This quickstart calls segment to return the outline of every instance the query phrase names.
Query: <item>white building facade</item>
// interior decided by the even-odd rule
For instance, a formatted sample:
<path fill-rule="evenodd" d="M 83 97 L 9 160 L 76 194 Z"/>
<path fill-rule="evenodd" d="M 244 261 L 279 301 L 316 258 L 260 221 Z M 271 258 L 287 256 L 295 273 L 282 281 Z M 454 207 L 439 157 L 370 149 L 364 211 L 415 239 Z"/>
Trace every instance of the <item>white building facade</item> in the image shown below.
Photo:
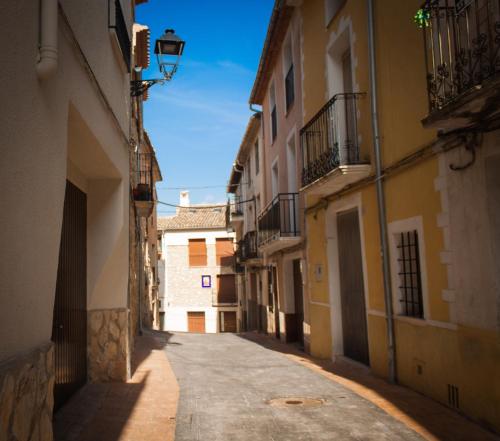
<path fill-rule="evenodd" d="M 210 333 L 238 331 L 237 320 L 238 303 L 235 283 L 234 262 L 234 233 L 226 232 L 225 207 L 201 208 L 189 205 L 189 197 L 187 192 L 181 192 L 181 207 L 174 216 L 158 218 L 159 241 L 158 246 L 160 287 L 159 291 L 160 307 L 160 325 L 162 330 L 168 331 Z"/>

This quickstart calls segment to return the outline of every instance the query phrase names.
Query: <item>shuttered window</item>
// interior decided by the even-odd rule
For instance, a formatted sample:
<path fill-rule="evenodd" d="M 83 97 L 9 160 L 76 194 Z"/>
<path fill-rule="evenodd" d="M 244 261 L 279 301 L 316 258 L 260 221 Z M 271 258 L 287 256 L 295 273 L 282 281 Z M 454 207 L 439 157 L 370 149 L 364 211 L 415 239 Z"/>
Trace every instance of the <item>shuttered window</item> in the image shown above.
<path fill-rule="evenodd" d="M 189 239 L 189 266 L 207 266 L 207 250 L 206 246 L 205 239 Z"/>
<path fill-rule="evenodd" d="M 217 265 L 226 266 L 232 266 L 234 257 L 234 246 L 232 238 L 216 238 L 216 261 Z"/>
<path fill-rule="evenodd" d="M 226 274 L 222 275 L 217 275 L 217 300 L 218 304 L 225 303 L 229 303 L 233 304 L 237 303 L 236 291 L 235 278 L 235 274 Z"/>

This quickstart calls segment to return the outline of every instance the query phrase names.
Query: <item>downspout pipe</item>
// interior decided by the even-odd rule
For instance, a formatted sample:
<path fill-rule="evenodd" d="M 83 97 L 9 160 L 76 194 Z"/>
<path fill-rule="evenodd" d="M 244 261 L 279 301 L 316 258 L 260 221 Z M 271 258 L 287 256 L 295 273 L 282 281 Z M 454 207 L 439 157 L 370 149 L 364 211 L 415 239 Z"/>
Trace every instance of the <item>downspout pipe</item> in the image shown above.
<path fill-rule="evenodd" d="M 55 74 L 58 64 L 58 46 L 57 42 L 58 36 L 58 0 L 41 0 L 40 15 L 40 38 L 39 57 L 36 66 L 36 71 L 37 75 L 40 80 L 46 80 Z"/>
<path fill-rule="evenodd" d="M 372 126 L 374 145 L 376 176 L 376 189 L 378 209 L 379 232 L 380 236 L 385 306 L 387 325 L 388 357 L 388 363 L 389 381 L 394 384 L 397 380 L 396 375 L 395 342 L 392 295 L 387 234 L 387 222 L 381 153 L 381 148 L 377 108 L 377 88 L 374 31 L 374 14 L 373 12 L 374 0 L 367 0 L 368 18 L 369 69 L 370 77 L 371 110 Z"/>

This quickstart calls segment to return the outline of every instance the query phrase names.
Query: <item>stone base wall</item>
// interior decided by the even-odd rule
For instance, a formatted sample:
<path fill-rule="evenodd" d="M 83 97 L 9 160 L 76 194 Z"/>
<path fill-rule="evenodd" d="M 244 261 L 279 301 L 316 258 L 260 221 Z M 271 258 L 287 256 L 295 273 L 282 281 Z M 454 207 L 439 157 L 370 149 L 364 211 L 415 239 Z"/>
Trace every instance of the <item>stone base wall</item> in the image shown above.
<path fill-rule="evenodd" d="M 88 374 L 90 382 L 99 382 L 126 381 L 130 376 L 130 359 L 129 336 L 128 324 L 129 320 L 129 310 L 122 309 L 96 310 L 88 311 Z"/>
<path fill-rule="evenodd" d="M 0 441 L 49 441 L 53 441 L 52 419 L 54 399 L 53 395 L 54 383 L 54 350 L 51 342 L 29 353 L 0 364 Z"/>

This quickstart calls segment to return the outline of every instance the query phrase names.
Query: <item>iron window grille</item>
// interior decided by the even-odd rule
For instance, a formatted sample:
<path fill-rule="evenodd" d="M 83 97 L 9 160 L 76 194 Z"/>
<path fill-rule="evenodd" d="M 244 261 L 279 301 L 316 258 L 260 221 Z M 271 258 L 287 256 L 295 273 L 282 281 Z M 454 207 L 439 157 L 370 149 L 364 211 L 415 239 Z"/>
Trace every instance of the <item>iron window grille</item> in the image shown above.
<path fill-rule="evenodd" d="M 397 235 L 397 242 L 399 270 L 398 271 L 401 311 L 401 315 L 419 318 L 423 318 L 423 305 L 422 290 L 418 235 L 417 230 L 402 232 Z"/>
<path fill-rule="evenodd" d="M 111 23 L 111 0 L 109 0 L 108 5 L 108 27 L 115 30 L 119 46 L 128 72 L 130 72 L 131 52 L 131 43 L 127 26 L 126 22 L 121 5 L 120 0 L 114 0 L 114 24 Z"/>
<path fill-rule="evenodd" d="M 423 25 L 424 44 L 427 72 L 427 82 L 429 106 L 430 112 L 439 110 L 460 95 L 500 72 L 500 2 L 496 0 L 428 0 L 421 6 L 427 17 Z"/>
<path fill-rule="evenodd" d="M 293 63 L 290 67 L 288 72 L 285 78 L 285 90 L 286 104 L 286 108 L 287 112 L 294 102 L 294 68 Z"/>

